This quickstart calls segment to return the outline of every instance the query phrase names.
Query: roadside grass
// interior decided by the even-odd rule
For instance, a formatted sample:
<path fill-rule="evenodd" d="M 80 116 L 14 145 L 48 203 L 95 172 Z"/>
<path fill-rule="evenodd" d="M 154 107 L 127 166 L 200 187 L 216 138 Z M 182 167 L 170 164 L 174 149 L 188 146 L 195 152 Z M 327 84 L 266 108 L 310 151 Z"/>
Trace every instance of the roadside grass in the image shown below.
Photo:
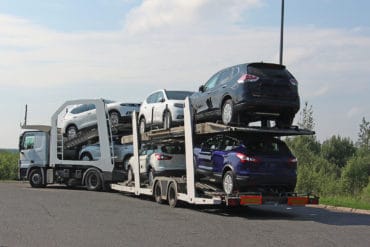
<path fill-rule="evenodd" d="M 359 198 L 353 197 L 337 196 L 335 197 L 320 197 L 320 204 L 328 205 L 333 206 L 346 207 L 350 208 L 361 209 L 370 210 L 370 201 L 362 199 L 363 198 L 357 197 Z"/>

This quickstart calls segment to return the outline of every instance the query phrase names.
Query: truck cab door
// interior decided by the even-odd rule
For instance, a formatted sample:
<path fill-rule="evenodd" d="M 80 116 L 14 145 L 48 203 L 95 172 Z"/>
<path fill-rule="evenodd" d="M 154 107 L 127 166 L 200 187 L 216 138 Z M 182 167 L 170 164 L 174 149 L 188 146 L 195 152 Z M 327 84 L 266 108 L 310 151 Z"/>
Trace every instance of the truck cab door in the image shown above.
<path fill-rule="evenodd" d="M 34 131 L 30 132 L 25 132 L 22 136 L 20 140 L 20 144 L 19 146 L 20 150 L 19 169 L 27 169 L 33 166 L 44 167 L 48 164 L 48 135 L 46 132 L 38 131 Z"/>

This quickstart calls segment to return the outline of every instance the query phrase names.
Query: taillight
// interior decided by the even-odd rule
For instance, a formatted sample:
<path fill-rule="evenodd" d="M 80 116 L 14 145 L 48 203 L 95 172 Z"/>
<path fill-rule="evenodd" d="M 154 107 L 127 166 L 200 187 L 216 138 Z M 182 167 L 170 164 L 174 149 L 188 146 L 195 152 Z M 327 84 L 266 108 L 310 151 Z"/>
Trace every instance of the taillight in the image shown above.
<path fill-rule="evenodd" d="M 258 158 L 250 156 L 248 156 L 242 153 L 237 153 L 236 155 L 240 160 L 243 163 L 250 162 L 254 163 L 258 163 L 261 161 Z"/>
<path fill-rule="evenodd" d="M 239 78 L 237 82 L 240 83 L 251 82 L 255 82 L 259 80 L 259 77 L 251 74 L 245 74 L 243 75 Z"/>
<path fill-rule="evenodd" d="M 288 164 L 292 166 L 296 166 L 298 161 L 297 158 L 293 157 L 295 158 L 289 158 L 288 160 Z"/>
<path fill-rule="evenodd" d="M 297 86 L 298 83 L 296 79 L 294 78 L 292 78 L 289 80 L 292 85 Z"/>
<path fill-rule="evenodd" d="M 156 153 L 154 154 L 156 159 L 159 160 L 171 160 L 172 158 L 172 156 L 167 155 L 159 153 Z"/>

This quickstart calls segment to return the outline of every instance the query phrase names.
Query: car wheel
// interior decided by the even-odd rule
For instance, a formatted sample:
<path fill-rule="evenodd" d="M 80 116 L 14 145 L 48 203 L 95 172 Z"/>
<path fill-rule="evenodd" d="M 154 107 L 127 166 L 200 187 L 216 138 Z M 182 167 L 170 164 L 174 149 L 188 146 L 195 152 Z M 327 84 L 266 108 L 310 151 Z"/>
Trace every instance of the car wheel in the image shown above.
<path fill-rule="evenodd" d="M 171 113 L 169 111 L 165 111 L 163 118 L 163 127 L 164 129 L 168 129 L 171 128 L 172 124 L 172 122 Z"/>
<path fill-rule="evenodd" d="M 162 187 L 160 181 L 157 181 L 154 187 L 153 193 L 155 201 L 159 204 L 162 204 L 163 203 L 162 194 Z"/>
<path fill-rule="evenodd" d="M 228 171 L 224 174 L 222 182 L 224 192 L 228 195 L 232 194 L 234 192 L 236 185 L 235 187 L 235 182 L 234 175 L 232 171 Z"/>
<path fill-rule="evenodd" d="M 287 128 L 291 127 L 291 126 L 293 122 L 294 117 L 286 116 L 281 116 L 280 118 L 276 120 L 276 126 L 279 128 Z"/>
<path fill-rule="evenodd" d="M 29 180 L 31 187 L 36 188 L 46 187 L 45 186 L 43 183 L 43 179 L 42 176 L 41 169 L 34 169 L 30 172 L 29 179 Z"/>
<path fill-rule="evenodd" d="M 139 127 L 139 131 L 141 134 L 145 133 L 146 129 L 146 124 L 145 119 L 143 116 L 141 119 L 140 117 Z"/>
<path fill-rule="evenodd" d="M 127 181 L 130 182 L 134 181 L 134 175 L 132 167 L 130 166 L 129 164 L 128 169 L 127 178 L 128 176 Z"/>
<path fill-rule="evenodd" d="M 234 122 L 235 114 L 233 107 L 233 103 L 231 99 L 227 99 L 222 106 L 222 110 L 221 115 L 223 124 L 228 125 L 232 122 Z"/>
<path fill-rule="evenodd" d="M 101 189 L 102 182 L 101 180 L 100 173 L 96 170 L 92 170 L 88 172 L 85 179 L 85 182 L 87 190 L 92 191 L 97 191 Z"/>
<path fill-rule="evenodd" d="M 80 160 L 85 161 L 92 161 L 92 158 L 90 154 L 86 153 L 85 153 L 81 156 Z"/>
<path fill-rule="evenodd" d="M 174 182 L 171 182 L 168 189 L 168 203 L 171 208 L 172 208 L 176 207 L 177 203 L 177 195 L 176 184 L 175 186 Z"/>
<path fill-rule="evenodd" d="M 111 111 L 109 114 L 112 127 L 113 126 L 117 126 L 119 123 L 120 114 L 116 111 Z"/>
<path fill-rule="evenodd" d="M 74 138 L 77 136 L 77 127 L 75 125 L 72 125 L 68 126 L 68 127 L 66 131 L 67 136 L 69 139 Z"/>
<path fill-rule="evenodd" d="M 154 181 L 154 170 L 152 169 L 150 169 L 148 174 L 148 178 L 149 186 L 152 186 Z"/>
<path fill-rule="evenodd" d="M 123 163 L 123 168 L 126 172 L 127 170 L 128 172 L 129 160 L 132 156 L 133 155 L 128 155 L 124 158 Z"/>

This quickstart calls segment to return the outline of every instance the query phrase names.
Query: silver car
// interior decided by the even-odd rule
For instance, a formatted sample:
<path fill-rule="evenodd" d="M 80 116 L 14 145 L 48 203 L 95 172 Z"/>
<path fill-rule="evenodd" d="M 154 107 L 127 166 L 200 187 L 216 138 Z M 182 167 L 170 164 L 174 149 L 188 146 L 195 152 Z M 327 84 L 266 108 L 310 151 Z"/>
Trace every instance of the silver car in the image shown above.
<path fill-rule="evenodd" d="M 193 94 L 195 92 L 187 91 L 171 91 L 163 89 L 154 92 L 147 97 L 141 105 L 139 115 L 139 119 L 140 133 L 144 132 L 151 126 L 158 126 L 162 127 L 166 129 L 183 123 L 184 115 L 183 111 L 185 98 Z"/>
<path fill-rule="evenodd" d="M 79 130 L 95 126 L 97 122 L 96 111 L 96 106 L 93 104 L 84 104 L 73 107 L 70 111 L 69 110 L 66 114 L 63 119 L 62 126 L 63 133 L 65 133 L 67 137 L 72 138 L 76 136 Z M 115 126 L 119 124 L 120 120 L 131 123 L 131 116 L 133 111 L 139 111 L 141 105 L 137 103 L 129 103 L 117 102 L 109 100 L 105 100 L 106 105 L 108 110 L 112 126 Z"/>
<path fill-rule="evenodd" d="M 129 144 L 114 144 L 113 147 L 114 154 L 114 158 L 116 163 L 120 163 L 122 164 L 122 168 L 127 167 L 127 163 L 130 158 L 133 154 L 133 145 Z M 101 144 L 97 143 L 95 144 L 87 145 L 82 148 L 79 153 L 79 159 L 81 160 L 85 160 L 89 161 L 94 160 L 99 160 L 101 156 L 100 149 L 100 145 Z"/>
<path fill-rule="evenodd" d="M 140 176 L 148 179 L 149 186 L 153 184 L 154 178 L 156 176 L 171 176 L 180 177 L 185 175 L 186 171 L 185 152 L 185 148 L 184 143 L 173 142 L 171 143 L 167 143 L 149 144 L 142 147 L 139 154 L 139 163 L 140 161 L 139 170 Z M 133 169 L 134 161 L 134 157 L 131 157 L 127 164 L 128 178 L 129 182 L 134 180 Z"/>

